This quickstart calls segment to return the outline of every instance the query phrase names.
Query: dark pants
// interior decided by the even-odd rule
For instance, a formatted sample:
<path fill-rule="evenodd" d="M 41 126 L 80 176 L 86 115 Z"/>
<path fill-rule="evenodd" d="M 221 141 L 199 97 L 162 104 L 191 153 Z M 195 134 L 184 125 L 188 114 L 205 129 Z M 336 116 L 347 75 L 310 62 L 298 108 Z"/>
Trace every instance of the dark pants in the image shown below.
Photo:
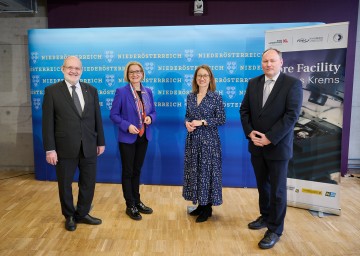
<path fill-rule="evenodd" d="M 65 217 L 74 216 L 77 218 L 81 218 L 89 213 L 94 195 L 95 186 L 96 182 L 96 173 L 97 157 L 85 158 L 82 149 L 77 158 L 59 158 L 56 167 L 56 171 L 58 183 L 59 194 L 62 212 Z M 77 167 L 79 168 L 79 180 L 78 182 L 79 190 L 76 211 L 74 205 L 72 189 L 72 185 L 75 172 Z"/>
<path fill-rule="evenodd" d="M 119 142 L 119 146 L 122 165 L 122 184 L 123 194 L 126 202 L 126 206 L 129 207 L 134 205 L 140 202 L 140 195 L 139 191 L 140 181 L 140 176 L 141 170 L 145 157 L 147 149 L 148 143 L 145 134 L 141 137 L 138 136 L 136 141 L 131 144 Z"/>
<path fill-rule="evenodd" d="M 261 216 L 266 220 L 268 229 L 276 234 L 281 235 L 284 228 L 284 221 L 286 213 L 287 201 L 287 190 L 286 186 L 288 166 L 288 160 L 270 160 L 259 157 L 251 156 L 252 165 L 253 165 L 256 178 L 259 195 L 259 207 Z"/>

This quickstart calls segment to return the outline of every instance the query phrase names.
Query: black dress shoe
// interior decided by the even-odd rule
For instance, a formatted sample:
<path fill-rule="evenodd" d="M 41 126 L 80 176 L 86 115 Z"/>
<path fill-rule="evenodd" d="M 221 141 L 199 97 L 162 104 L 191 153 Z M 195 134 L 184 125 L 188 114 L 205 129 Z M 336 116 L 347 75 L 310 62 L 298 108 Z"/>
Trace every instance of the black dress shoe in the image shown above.
<path fill-rule="evenodd" d="M 267 223 L 266 222 L 261 215 L 260 217 L 259 217 L 254 221 L 249 223 L 248 226 L 249 229 L 257 230 L 260 229 L 267 227 Z"/>
<path fill-rule="evenodd" d="M 208 218 L 212 216 L 212 210 L 211 205 L 207 205 L 205 206 L 204 207 L 202 213 L 197 217 L 196 222 L 199 223 L 207 221 Z"/>
<path fill-rule="evenodd" d="M 194 210 L 189 213 L 191 216 L 196 216 L 200 215 L 203 211 L 205 206 L 203 205 L 198 205 L 198 207 Z"/>
<path fill-rule="evenodd" d="M 153 210 L 149 207 L 145 205 L 141 202 L 137 204 L 136 205 L 137 210 L 141 213 L 148 214 L 154 213 L 153 212 Z"/>
<path fill-rule="evenodd" d="M 75 231 L 76 229 L 76 224 L 75 220 L 73 216 L 69 216 L 71 217 L 67 217 L 65 223 L 65 229 L 69 231 Z"/>
<path fill-rule="evenodd" d="M 132 207 L 127 207 L 126 210 L 126 214 L 132 219 L 137 220 L 141 220 L 142 218 L 142 217 L 138 210 L 136 206 L 130 206 Z"/>
<path fill-rule="evenodd" d="M 262 249 L 269 249 L 271 248 L 279 241 L 280 237 L 275 233 L 268 230 L 265 234 L 263 238 L 258 244 L 258 246 Z"/>
<path fill-rule="evenodd" d="M 82 218 L 77 219 L 76 222 L 78 223 L 82 223 L 92 225 L 98 225 L 102 223 L 102 220 L 91 216 L 88 214 L 86 215 Z"/>

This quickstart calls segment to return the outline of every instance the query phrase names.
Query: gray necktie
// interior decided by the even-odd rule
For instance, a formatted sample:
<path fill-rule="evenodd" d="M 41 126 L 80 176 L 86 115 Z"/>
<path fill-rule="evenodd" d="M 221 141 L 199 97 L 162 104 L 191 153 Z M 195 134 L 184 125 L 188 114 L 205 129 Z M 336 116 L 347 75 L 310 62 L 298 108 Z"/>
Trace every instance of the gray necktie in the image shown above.
<path fill-rule="evenodd" d="M 73 100 L 77 110 L 80 116 L 82 115 L 82 110 L 79 98 L 77 93 L 76 92 L 76 86 L 74 85 L 70 86 L 72 87 L 72 98 Z"/>
<path fill-rule="evenodd" d="M 266 81 L 264 85 L 263 98 L 263 106 L 264 106 L 268 97 L 271 92 L 271 85 L 274 80 L 270 80 L 270 79 Z"/>

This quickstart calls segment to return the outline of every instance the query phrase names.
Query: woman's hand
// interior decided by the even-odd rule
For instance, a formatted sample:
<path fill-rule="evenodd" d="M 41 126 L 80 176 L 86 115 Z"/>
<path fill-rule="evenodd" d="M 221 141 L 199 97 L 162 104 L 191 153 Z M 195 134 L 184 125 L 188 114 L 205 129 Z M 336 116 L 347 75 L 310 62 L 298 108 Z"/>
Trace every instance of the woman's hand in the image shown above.
<path fill-rule="evenodd" d="M 135 126 L 131 124 L 128 129 L 129 133 L 134 134 L 138 134 L 139 132 L 139 131 L 136 126 Z"/>
<path fill-rule="evenodd" d="M 196 128 L 197 127 L 193 126 L 192 122 L 190 122 L 186 121 L 185 124 L 186 127 L 188 132 L 193 132 Z"/>
<path fill-rule="evenodd" d="M 146 116 L 144 120 L 144 123 L 148 125 L 150 125 L 152 122 L 152 120 L 150 116 Z"/>

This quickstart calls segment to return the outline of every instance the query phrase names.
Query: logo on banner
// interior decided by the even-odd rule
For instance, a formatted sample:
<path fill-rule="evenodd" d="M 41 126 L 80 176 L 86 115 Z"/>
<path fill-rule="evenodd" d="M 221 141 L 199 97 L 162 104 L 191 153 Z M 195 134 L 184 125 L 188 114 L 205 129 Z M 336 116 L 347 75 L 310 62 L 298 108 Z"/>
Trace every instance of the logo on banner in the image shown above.
<path fill-rule="evenodd" d="M 152 74 L 153 73 L 155 68 L 155 64 L 152 62 L 147 62 L 143 65 L 145 65 L 144 70 L 145 68 L 145 73 L 150 74 Z"/>
<path fill-rule="evenodd" d="M 36 109 L 34 110 L 39 110 L 41 106 L 41 98 L 33 98 L 33 107 Z"/>
<path fill-rule="evenodd" d="M 32 75 L 32 84 L 35 86 L 33 87 L 37 87 L 40 83 L 40 76 L 38 75 Z"/>
<path fill-rule="evenodd" d="M 281 45 L 289 43 L 289 40 L 286 38 L 282 39 L 277 39 L 273 41 L 270 41 L 268 44 L 272 46 L 279 45 Z"/>
<path fill-rule="evenodd" d="M 330 192 L 326 191 L 325 196 L 330 197 L 335 197 L 336 195 L 336 193 L 334 192 Z"/>
<path fill-rule="evenodd" d="M 319 36 L 318 37 L 302 38 L 297 39 L 297 42 L 300 43 L 308 43 L 321 42 L 323 41 L 323 37 Z"/>
<path fill-rule="evenodd" d="M 333 36 L 333 40 L 336 42 L 340 42 L 343 38 L 343 35 L 339 33 L 337 33 Z"/>
<path fill-rule="evenodd" d="M 105 77 L 106 84 L 110 87 L 114 85 L 115 83 L 115 75 L 111 74 L 106 74 Z"/>
<path fill-rule="evenodd" d="M 111 110 L 113 101 L 113 98 L 106 98 L 106 108 L 109 110 Z"/>
<path fill-rule="evenodd" d="M 114 51 L 105 51 L 105 58 L 109 63 L 113 62 L 113 60 L 115 56 Z"/>
<path fill-rule="evenodd" d="M 193 74 L 185 74 L 184 77 L 185 84 L 189 87 L 190 87 L 192 86 Z"/>
<path fill-rule="evenodd" d="M 227 72 L 230 74 L 234 74 L 237 67 L 237 63 L 235 62 L 227 62 L 226 67 L 227 65 Z"/>
<path fill-rule="evenodd" d="M 230 86 L 226 87 L 226 94 L 229 99 L 235 98 L 234 97 L 236 94 L 236 87 L 234 86 Z"/>
<path fill-rule="evenodd" d="M 35 64 L 39 58 L 39 56 L 38 52 L 31 52 L 30 57 L 31 61 Z"/>
<path fill-rule="evenodd" d="M 184 55 L 187 61 L 190 62 L 191 62 L 194 56 L 194 50 L 192 49 L 185 49 L 184 51 Z"/>

